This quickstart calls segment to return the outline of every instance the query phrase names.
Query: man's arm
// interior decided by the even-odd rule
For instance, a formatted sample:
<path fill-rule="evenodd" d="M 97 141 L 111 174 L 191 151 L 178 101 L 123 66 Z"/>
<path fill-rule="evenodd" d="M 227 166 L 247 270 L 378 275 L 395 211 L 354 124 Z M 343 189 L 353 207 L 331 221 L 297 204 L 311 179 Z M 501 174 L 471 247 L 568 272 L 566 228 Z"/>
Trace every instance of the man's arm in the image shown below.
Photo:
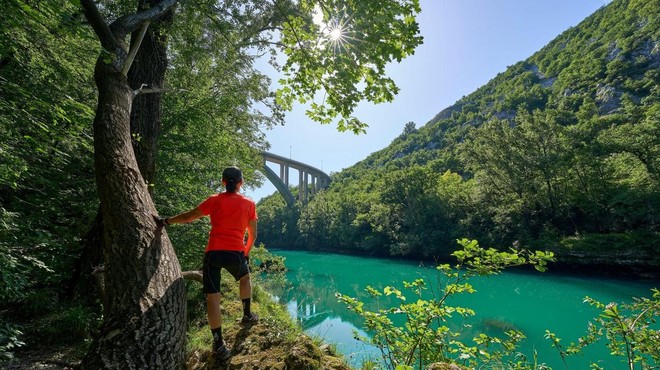
<path fill-rule="evenodd" d="M 188 223 L 193 221 L 204 216 L 205 216 L 199 209 L 198 207 L 187 212 L 168 218 L 159 218 L 155 216 L 154 217 L 159 224 L 164 225 L 168 225 L 178 223 Z"/>
<path fill-rule="evenodd" d="M 247 229 L 248 233 L 248 237 L 245 249 L 245 257 L 249 256 L 249 254 L 252 248 L 257 237 L 257 219 L 253 219 L 248 222 L 248 226 Z"/>

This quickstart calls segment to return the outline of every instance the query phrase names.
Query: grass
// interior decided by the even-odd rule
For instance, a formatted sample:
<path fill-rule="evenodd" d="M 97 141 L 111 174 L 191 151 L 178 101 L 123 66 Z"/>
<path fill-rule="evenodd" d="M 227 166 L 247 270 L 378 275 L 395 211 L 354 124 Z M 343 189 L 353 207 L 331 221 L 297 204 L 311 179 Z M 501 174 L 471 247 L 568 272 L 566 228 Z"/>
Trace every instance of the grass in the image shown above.
<path fill-rule="evenodd" d="M 303 333 L 301 328 L 293 321 L 284 307 L 274 301 L 261 284 L 264 280 L 255 273 L 252 277 L 253 285 L 253 290 L 251 308 L 263 319 L 267 318 L 270 323 L 278 333 L 286 335 L 285 341 L 291 341 Z M 189 330 L 188 334 L 189 344 L 189 351 L 202 350 L 211 346 L 211 337 L 206 318 L 206 303 L 201 284 L 197 282 L 188 283 L 188 310 Z M 228 274 L 222 274 L 221 281 L 222 298 L 221 303 L 223 319 L 223 333 L 236 328 L 242 315 L 242 305 L 239 298 L 239 284 Z"/>

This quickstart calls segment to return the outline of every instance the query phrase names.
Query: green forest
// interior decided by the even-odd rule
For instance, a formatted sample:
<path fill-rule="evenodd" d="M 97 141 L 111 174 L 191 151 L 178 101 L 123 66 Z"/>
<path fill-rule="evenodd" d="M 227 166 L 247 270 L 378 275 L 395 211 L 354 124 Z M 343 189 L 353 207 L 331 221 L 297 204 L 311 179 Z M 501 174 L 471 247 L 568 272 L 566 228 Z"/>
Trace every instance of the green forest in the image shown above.
<path fill-rule="evenodd" d="M 411 121 L 391 144 L 349 168 L 333 174 L 331 186 L 306 203 L 288 209 L 278 193 L 259 202 L 263 238 L 271 248 L 294 248 L 416 258 L 447 258 L 461 237 L 475 238 L 487 245 L 502 246 L 522 245 L 529 248 L 554 251 L 559 262 L 554 268 L 656 276 L 660 266 L 659 219 L 660 203 L 660 5 L 653 1 L 615 1 L 566 31 L 529 58 L 515 64 L 470 95 L 464 97 L 419 128 Z"/>
<path fill-rule="evenodd" d="M 73 344 L 79 352 L 74 355 L 75 369 L 183 368 L 189 354 L 209 344 L 200 285 L 183 279 L 182 272 L 199 269 L 208 230 L 207 222 L 159 230 L 153 217 L 184 212 L 220 188 L 220 172 L 225 166 L 238 165 L 243 171 L 247 185 L 257 187 L 264 182 L 262 151 L 269 147 L 264 130 L 284 123 L 284 112 L 325 92 L 325 104 L 312 104 L 306 114 L 316 123 L 333 123 L 339 131 L 366 132 L 367 125 L 352 114 L 359 101 L 389 102 L 399 89 L 384 73 L 387 63 L 404 60 L 423 42 L 416 19 L 421 7 L 417 0 L 324 1 L 256 0 L 227 1 L 125 0 L 6 0 L 0 13 L 0 367 L 14 362 L 24 349 Z M 332 175 L 331 187 L 291 209 L 277 193 L 259 202 L 259 240 L 268 248 L 312 249 L 409 258 L 449 258 L 459 238 L 479 239 L 483 245 L 524 247 L 555 252 L 559 264 L 600 272 L 615 266 L 619 273 L 656 277 L 660 263 L 658 220 L 660 204 L 660 5 L 657 1 L 615 0 L 529 58 L 512 66 L 420 127 L 411 121 L 390 145 L 349 168 Z M 317 11 L 327 20 L 351 14 L 352 31 L 368 40 L 336 54 L 336 48 L 316 47 L 327 40 L 312 17 Z M 266 361 L 273 342 L 293 339 L 293 333 L 272 339 L 270 329 L 284 330 L 281 323 L 272 323 L 252 338 L 261 345 L 261 361 Z M 272 91 L 270 79 L 257 66 L 267 59 L 283 74 L 280 90 Z M 261 307 L 271 309 L 262 291 Z M 229 326 L 230 336 L 238 336 L 238 329 Z"/>

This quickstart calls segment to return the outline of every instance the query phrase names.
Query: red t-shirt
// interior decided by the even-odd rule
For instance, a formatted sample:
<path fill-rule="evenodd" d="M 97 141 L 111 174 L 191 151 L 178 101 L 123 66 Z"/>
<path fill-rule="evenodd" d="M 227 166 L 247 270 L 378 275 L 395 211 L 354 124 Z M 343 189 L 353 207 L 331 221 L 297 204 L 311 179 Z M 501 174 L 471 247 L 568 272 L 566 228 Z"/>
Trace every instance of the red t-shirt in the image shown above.
<path fill-rule="evenodd" d="M 224 192 L 219 194 L 213 195 L 208 198 L 197 207 L 205 215 L 210 215 L 211 225 L 208 243 L 205 251 L 216 250 L 245 251 L 245 235 L 249 221 L 258 219 L 256 212 L 256 207 L 254 201 L 238 193 L 232 193 Z"/>

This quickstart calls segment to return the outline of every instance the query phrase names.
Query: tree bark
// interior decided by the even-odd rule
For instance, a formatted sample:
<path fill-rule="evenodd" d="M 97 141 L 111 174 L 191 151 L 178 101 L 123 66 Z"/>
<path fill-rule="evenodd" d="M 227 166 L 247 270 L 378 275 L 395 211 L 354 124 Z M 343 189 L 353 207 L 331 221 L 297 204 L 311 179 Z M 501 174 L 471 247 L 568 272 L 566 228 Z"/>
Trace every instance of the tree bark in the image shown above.
<path fill-rule="evenodd" d="M 172 6 L 174 1 L 163 1 L 148 10 L 121 18 L 108 27 L 92 0 L 82 0 L 85 13 L 106 51 L 98 58 L 94 74 L 99 93 L 98 104 L 94 121 L 94 154 L 96 177 L 103 228 L 103 277 L 105 285 L 106 301 L 104 305 L 104 319 L 98 336 L 92 344 L 81 365 L 81 369 L 179 369 L 183 367 L 185 356 L 186 313 L 185 288 L 178 261 L 165 230 L 157 226 L 152 216 L 156 211 L 134 154 L 130 126 L 130 118 L 134 94 L 123 71 L 126 67 L 127 53 L 122 39 L 129 33 L 156 19 Z"/>
<path fill-rule="evenodd" d="M 178 261 L 171 244 L 163 229 L 157 227 L 152 217 L 156 211 L 141 175 L 133 151 L 129 127 L 133 93 L 124 75 L 99 58 L 95 72 L 96 83 L 99 89 L 99 102 L 94 123 L 94 142 L 96 175 L 104 226 L 104 276 L 107 302 L 104 308 L 104 319 L 100 334 L 83 360 L 81 369 L 177 369 L 182 367 L 185 355 L 185 289 Z"/>

